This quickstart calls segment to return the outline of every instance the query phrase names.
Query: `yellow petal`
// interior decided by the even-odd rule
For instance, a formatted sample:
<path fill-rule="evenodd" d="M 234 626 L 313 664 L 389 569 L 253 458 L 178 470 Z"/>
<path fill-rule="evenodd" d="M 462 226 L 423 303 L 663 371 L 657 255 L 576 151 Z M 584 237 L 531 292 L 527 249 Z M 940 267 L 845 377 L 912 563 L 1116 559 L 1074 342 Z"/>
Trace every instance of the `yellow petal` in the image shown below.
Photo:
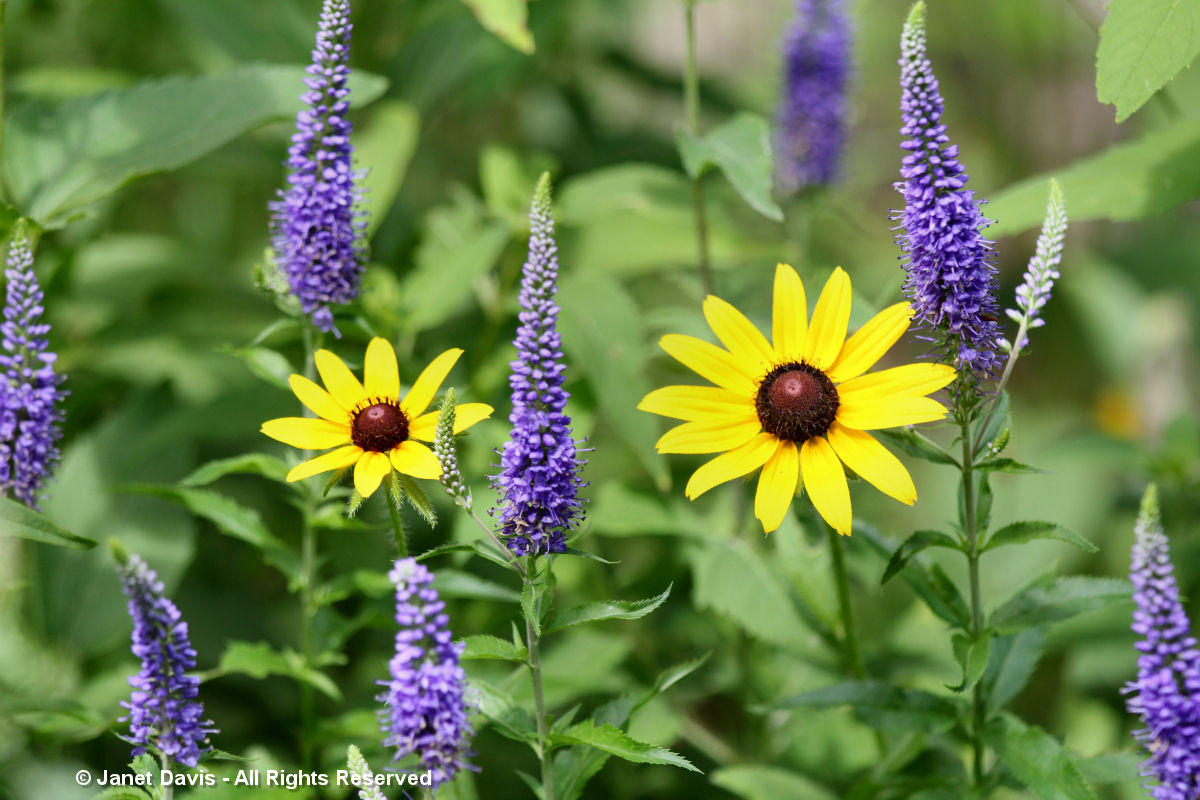
<path fill-rule="evenodd" d="M 414 419 L 424 412 L 436 394 L 442 382 L 464 351 L 455 347 L 440 354 L 422 371 L 401 403 L 401 409 L 409 420 Z"/>
<path fill-rule="evenodd" d="M 710 489 L 722 483 L 748 474 L 759 468 L 773 455 L 780 445 L 780 439 L 763 431 L 743 445 L 720 455 L 701 466 L 691 477 L 685 489 L 685 495 L 690 499 L 694 499 Z"/>
<path fill-rule="evenodd" d="M 384 477 L 390 473 L 391 465 L 388 458 L 385 454 L 377 452 L 365 452 L 355 466 L 353 479 L 356 490 L 364 498 L 368 497 L 378 488 Z"/>
<path fill-rule="evenodd" d="M 262 424 L 261 432 L 272 438 L 296 448 L 312 450 L 321 450 L 336 446 L 350 443 L 350 431 L 347 425 L 333 422 L 323 419 L 289 417 L 269 420 Z"/>
<path fill-rule="evenodd" d="M 425 445 L 410 439 L 403 442 L 390 452 L 391 465 L 398 471 L 404 474 L 423 479 L 436 479 L 440 477 L 442 472 L 441 466 L 434 453 Z"/>
<path fill-rule="evenodd" d="M 752 399 L 740 396 L 720 387 L 682 386 L 667 386 L 651 392 L 636 406 L 640 410 L 676 419 L 696 420 L 713 416 L 727 416 L 741 412 L 752 407 Z"/>
<path fill-rule="evenodd" d="M 946 408 L 932 398 L 912 396 L 902 396 L 883 399 L 861 401 L 855 398 L 843 398 L 836 414 L 836 421 L 847 427 L 859 430 L 873 430 L 934 421 L 943 419 L 947 412 Z"/>
<path fill-rule="evenodd" d="M 307 407 L 319 416 L 330 421 L 343 424 L 350 424 L 349 409 L 342 407 L 329 393 L 312 381 L 302 375 L 292 374 L 289 378 L 289 384 L 297 398 Z"/>
<path fill-rule="evenodd" d="M 842 402 L 859 401 L 883 401 L 902 396 L 926 395 L 951 383 L 955 377 L 955 370 L 948 365 L 931 363 L 917 363 L 904 365 L 857 377 L 837 386 L 839 398 Z"/>
<path fill-rule="evenodd" d="M 835 421 L 827 433 L 828 441 L 840 459 L 860 476 L 884 493 L 904 503 L 912 505 L 918 497 L 911 477 L 902 463 L 888 450 L 868 433 L 846 428 Z"/>
<path fill-rule="evenodd" d="M 851 307 L 851 283 L 847 274 L 841 267 L 837 267 L 829 278 L 818 299 L 804 347 L 804 361 L 818 368 L 825 369 L 834 363 L 844 343 Z"/>
<path fill-rule="evenodd" d="M 818 436 L 805 441 L 800 452 L 800 463 L 804 484 L 809 497 L 818 512 L 840 535 L 851 535 L 852 515 L 848 486 L 842 465 L 830 444 L 824 437 Z"/>
<path fill-rule="evenodd" d="M 746 365 L 752 365 L 756 374 L 766 373 L 768 367 L 774 360 L 774 353 L 771 346 L 756 327 L 739 311 L 729 303 L 710 294 L 704 301 L 703 310 L 705 317 L 714 333 L 736 359 Z"/>
<path fill-rule="evenodd" d="M 366 399 L 366 393 L 362 385 L 339 357 L 327 350 L 319 349 L 315 355 L 315 362 L 320 375 L 329 393 L 337 403 L 347 410 L 352 409 Z"/>
<path fill-rule="evenodd" d="M 775 277 L 773 304 L 773 325 L 772 334 L 775 354 L 780 361 L 796 361 L 802 359 L 807 333 L 807 302 L 803 283 L 793 268 L 784 264 L 778 264 Z"/>
<path fill-rule="evenodd" d="M 761 521 L 765 533 L 769 533 L 778 528 L 787 512 L 795 495 L 799 476 L 799 469 L 796 444 L 790 441 L 782 440 L 776 451 L 765 463 L 759 478 L 755 499 L 755 516 Z"/>
<path fill-rule="evenodd" d="M 301 463 L 290 470 L 286 478 L 288 482 L 295 482 L 322 472 L 345 468 L 356 462 L 363 453 L 362 449 L 354 445 L 348 445 Z"/>
<path fill-rule="evenodd" d="M 664 453 L 697 454 L 720 452 L 738 447 L 746 443 L 758 433 L 761 426 L 755 414 L 740 418 L 735 417 L 721 420 L 707 420 L 699 422 L 688 422 L 671 429 L 660 438 L 656 444 L 657 452 Z"/>
<path fill-rule="evenodd" d="M 453 431 L 456 435 L 491 415 L 494 410 L 491 406 L 480 403 L 467 403 L 455 405 L 455 421 Z M 409 437 L 416 439 L 429 442 L 434 441 L 439 412 L 433 411 L 419 417 L 409 426 Z"/>
<path fill-rule="evenodd" d="M 899 339 L 911 324 L 912 308 L 907 302 L 901 302 L 887 308 L 877 314 L 847 340 L 834 364 L 827 372 L 831 380 L 837 383 L 854 378 L 873 366 Z"/>
<path fill-rule="evenodd" d="M 706 379 L 743 397 L 753 397 L 757 389 L 755 381 L 759 374 L 751 367 L 740 363 L 727 351 L 697 338 L 680 334 L 669 334 L 662 337 L 659 344 L 667 353 Z"/>
<path fill-rule="evenodd" d="M 397 360 L 393 346 L 385 339 L 376 336 L 369 343 L 366 351 L 364 371 L 364 381 L 366 394 L 373 398 L 385 398 L 398 401 L 400 389 Z"/>

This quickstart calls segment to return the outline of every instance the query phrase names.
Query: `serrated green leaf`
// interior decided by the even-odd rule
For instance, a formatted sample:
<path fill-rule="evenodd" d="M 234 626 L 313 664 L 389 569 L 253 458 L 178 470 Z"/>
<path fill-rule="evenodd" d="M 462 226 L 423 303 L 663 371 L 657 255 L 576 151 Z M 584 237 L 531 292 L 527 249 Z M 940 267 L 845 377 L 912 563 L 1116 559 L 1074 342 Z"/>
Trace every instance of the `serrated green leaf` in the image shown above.
<path fill-rule="evenodd" d="M 1145 758 L 1143 754 L 1131 752 L 1120 752 L 1099 755 L 1088 758 L 1075 758 L 1075 764 L 1084 780 L 1091 785 L 1101 785 L 1136 781 L 1140 775 L 1141 766 Z"/>
<path fill-rule="evenodd" d="M 1200 0 L 1111 0 L 1107 17 L 1101 27 L 1097 58 L 1097 96 L 1100 102 L 1116 106 L 1116 122 L 1123 122 L 1200 54 Z"/>
<path fill-rule="evenodd" d="M 528 652 L 524 646 L 519 646 L 498 637 L 484 634 L 465 636 L 463 642 L 465 646 L 460 658 L 464 660 L 481 659 L 493 659 L 525 663 L 528 659 Z"/>
<path fill-rule="evenodd" d="M 685 758 L 663 747 L 640 742 L 609 723 L 596 726 L 588 719 L 563 732 L 551 734 L 550 741 L 552 746 L 576 745 L 586 745 L 635 763 L 670 765 L 695 772 L 701 772 Z"/>
<path fill-rule="evenodd" d="M 1042 655 L 1045 645 L 1045 633 L 1043 628 L 1029 628 L 1012 635 L 998 637 L 993 640 L 988 665 L 981 680 L 982 686 L 989 708 L 998 709 L 1004 707 L 1024 689 Z"/>
<path fill-rule="evenodd" d="M 23 504 L 8 498 L 0 497 L 0 535 L 18 536 L 45 543 L 76 549 L 89 549 L 96 546 L 97 541 L 73 534 L 57 525 L 40 513 L 29 508 Z"/>
<path fill-rule="evenodd" d="M 494 724 L 498 732 L 510 739 L 532 745 L 537 741 L 536 725 L 535 721 L 528 711 L 516 705 L 511 696 L 488 681 L 473 677 L 471 683 L 477 694 L 479 711 Z"/>
<path fill-rule="evenodd" d="M 1037 521 L 1023 521 L 1009 524 L 989 537 L 980 552 L 984 552 L 1002 546 L 1029 542 L 1038 539 L 1058 540 L 1072 544 L 1087 552 L 1094 553 L 1099 549 L 1087 539 L 1065 527 L 1056 523 Z"/>
<path fill-rule="evenodd" d="M 549 634 L 575 625 L 612 619 L 629 620 L 641 618 L 652 612 L 664 603 L 670 594 L 671 585 L 665 591 L 654 597 L 637 601 L 600 601 L 574 607 L 555 615 L 544 633 Z"/>
<path fill-rule="evenodd" d="M 866 724 L 881 730 L 913 730 L 931 733 L 946 730 L 957 721 L 958 707 L 953 701 L 921 690 L 907 689 L 877 682 L 866 681 L 840 683 L 782 700 L 772 705 L 772 710 L 801 707 L 824 708 L 851 705 Z"/>
<path fill-rule="evenodd" d="M 180 487 L 193 488 L 206 486 L 225 476 L 232 474 L 252 474 L 283 482 L 289 470 L 288 465 L 281 459 L 271 455 L 259 453 L 250 453 L 228 458 L 211 461 L 199 467 L 179 482 Z"/>
<path fill-rule="evenodd" d="M 999 633 L 1012 633 L 1022 629 L 1060 621 L 1081 613 L 1100 609 L 1113 604 L 1129 601 L 1132 589 L 1128 580 L 1081 576 L 1059 577 L 1048 586 L 1036 585 L 1024 589 L 993 612 L 987 624 Z"/>
<path fill-rule="evenodd" d="M 962 669 L 962 678 L 958 686 L 947 686 L 952 692 L 961 693 L 975 685 L 981 679 L 989 660 L 990 646 L 992 638 L 989 631 L 983 631 L 977 640 L 962 632 L 956 632 L 952 638 L 952 647 L 956 660 Z"/>
<path fill-rule="evenodd" d="M 956 460 L 933 443 L 914 431 L 903 428 L 873 431 L 877 435 L 890 442 L 908 454 L 935 463 L 951 465 L 957 464 Z"/>
<path fill-rule="evenodd" d="M 253 643 L 241 641 L 230 641 L 220 659 L 219 669 L 226 673 L 241 673 L 260 680 L 271 675 L 285 676 L 310 685 L 334 701 L 340 702 L 342 698 L 341 692 L 329 677 L 316 668 L 306 666 L 302 657 L 293 651 L 276 651 L 266 642 Z"/>
<path fill-rule="evenodd" d="M 952 536 L 935 530 L 919 530 L 910 535 L 896 550 L 889 561 L 881 580 L 881 585 L 886 583 L 903 569 L 910 559 L 923 550 L 932 547 L 940 547 L 962 551 L 962 544 Z"/>
<path fill-rule="evenodd" d="M 835 800 L 839 795 L 804 776 L 778 767 L 748 764 L 722 768 L 710 775 L 712 783 L 746 800 L 779 800 L 783 798 L 802 798 L 806 800 Z"/>
<path fill-rule="evenodd" d="M 952 625 L 965 630 L 969 625 L 970 614 L 965 601 L 955 585 L 938 565 L 927 568 L 917 559 L 912 559 L 900 574 L 905 583 L 923 600 L 933 613 Z M 899 545 L 881 535 L 871 526 L 856 523 L 855 534 L 865 540 L 875 552 L 883 558 L 889 559 Z"/>
<path fill-rule="evenodd" d="M 754 209 L 767 218 L 777 221 L 783 221 L 783 212 L 771 197 L 773 174 L 769 124 L 762 116 L 746 112 L 741 112 L 699 138 L 681 130 L 678 139 L 678 148 L 684 167 L 690 177 L 697 178 L 713 167 L 718 168 L 744 200 Z"/>
<path fill-rule="evenodd" d="M 541 622 L 536 606 L 534 588 L 532 583 L 527 582 L 523 584 L 520 594 L 520 603 L 524 619 L 531 625 L 535 635 L 540 638 L 541 634 Z"/>
<path fill-rule="evenodd" d="M 997 457 L 988 459 L 975 464 L 975 470 L 979 472 L 999 472 L 1013 474 L 1044 474 L 1049 471 L 1027 465 L 1007 457 Z"/>
<path fill-rule="evenodd" d="M 535 43 L 527 22 L 527 0 L 462 0 L 471 10 L 484 28 L 513 48 L 525 54 L 532 54 L 535 50 Z"/>
<path fill-rule="evenodd" d="M 141 176 L 178 168 L 210 152 L 243 133 L 271 121 L 292 117 L 300 108 L 305 75 L 303 66 L 251 65 L 220 76 L 177 77 L 145 82 L 128 89 L 69 100 L 54 107 L 29 102 L 15 109 L 7 120 L 2 169 L 4 182 L 15 205 L 46 229 L 58 228 L 86 212 L 87 207 Z M 383 94 L 388 83 L 381 77 L 355 70 L 350 77 L 350 101 L 359 106 Z"/>
<path fill-rule="evenodd" d="M 1095 795 L 1084 781 L 1068 753 L 1058 740 L 1039 727 L 1027 725 L 1013 715 L 1004 714 L 990 723 L 984 730 L 984 741 L 995 750 L 1000 760 L 1016 778 L 1042 800 L 1096 800 Z"/>
<path fill-rule="evenodd" d="M 395 100 L 382 100 L 371 109 L 364 124 L 356 126 L 352 136 L 356 168 L 365 168 L 366 173 L 361 182 L 363 197 L 363 217 L 367 220 L 366 237 L 372 236 L 386 216 L 401 186 L 419 138 L 420 118 L 416 108 L 409 104 Z"/>

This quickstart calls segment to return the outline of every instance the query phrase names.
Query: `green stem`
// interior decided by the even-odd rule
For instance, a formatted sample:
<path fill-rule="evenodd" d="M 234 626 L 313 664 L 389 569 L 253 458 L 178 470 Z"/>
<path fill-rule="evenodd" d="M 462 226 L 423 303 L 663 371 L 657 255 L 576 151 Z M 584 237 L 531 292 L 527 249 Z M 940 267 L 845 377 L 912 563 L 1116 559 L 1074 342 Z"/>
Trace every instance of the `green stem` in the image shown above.
<path fill-rule="evenodd" d="M 1020 345 L 1029 331 L 1029 317 L 1025 314 L 1020 323 L 1013 342 L 1013 347 L 1006 362 L 1005 367 L 992 395 L 987 413 L 982 422 L 978 427 L 978 434 L 971 451 L 973 456 L 978 454 L 980 448 L 983 444 L 982 439 L 999 404 L 999 400 L 1010 378 L 1020 354 Z"/>
<path fill-rule="evenodd" d="M 306 491 L 301 534 L 301 652 L 305 669 L 310 671 L 315 665 L 315 586 L 317 579 L 317 535 L 310 521 L 316 508 L 312 491 Z M 300 696 L 301 732 L 300 747 L 302 764 L 306 769 L 313 766 L 313 744 L 315 725 L 315 699 L 312 685 L 307 681 L 301 681 L 299 686 Z M 313 328 L 305 323 L 303 327 L 305 351 L 305 375 L 312 381 L 316 376 L 314 356 L 316 348 Z M 306 406 L 303 410 L 304 416 L 313 416 Z M 305 451 L 305 459 L 312 453 Z"/>
<path fill-rule="evenodd" d="M 695 37 L 695 0 L 684 0 L 686 36 L 686 56 L 684 80 L 684 102 L 687 132 L 694 137 L 699 136 L 700 96 Z M 697 243 L 698 266 L 705 295 L 713 293 L 713 284 L 710 265 L 709 242 L 703 176 L 699 175 L 691 179 Z"/>
<path fill-rule="evenodd" d="M 409 557 L 409 553 L 401 515 L 399 510 L 396 506 L 395 498 L 389 495 L 384 498 L 389 512 L 393 542 L 396 552 L 396 558 L 401 559 Z"/>
<path fill-rule="evenodd" d="M 467 511 L 474 521 L 491 539 L 504 554 L 508 557 L 510 565 L 521 575 L 523 580 L 526 578 L 526 570 L 517 558 L 508 547 L 504 544 L 490 527 L 480 518 L 476 512 L 472 509 Z"/>
<path fill-rule="evenodd" d="M 858 681 L 865 680 L 866 674 L 854 631 L 853 617 L 849 591 L 849 583 L 846 569 L 841 536 L 830 526 L 826 526 L 837 589 L 839 608 L 843 632 L 842 640 L 843 648 L 843 656 L 847 667 Z"/>
<path fill-rule="evenodd" d="M 4 82 L 3 78 L 4 72 L 4 36 L 5 16 L 7 0 L 0 0 L 0 154 L 2 150 L 4 135 Z"/>
<path fill-rule="evenodd" d="M 971 443 L 968 414 L 960 409 L 959 418 L 961 428 L 962 454 L 961 466 L 964 497 L 964 518 L 970 591 L 970 632 L 972 641 L 978 641 L 983 629 L 983 619 L 979 567 L 977 508 L 974 481 L 974 467 L 973 448 Z M 984 751 L 982 736 L 985 719 L 984 700 L 981 685 L 977 683 L 973 692 L 973 723 L 971 732 L 973 755 L 973 773 L 976 787 L 982 786 L 984 775 L 983 763 Z"/>
<path fill-rule="evenodd" d="M 526 625 L 526 638 L 529 654 L 529 662 L 534 700 L 536 722 L 539 742 L 537 750 L 541 768 L 543 792 L 542 796 L 543 800 L 555 800 L 555 792 L 552 763 L 549 751 L 549 728 L 544 699 L 540 649 L 540 635 L 534 628 L 533 621 L 527 616 L 525 621 Z M 532 577 L 536 575 L 535 562 L 536 556 L 530 555 L 528 559 L 523 577 L 533 592 Z M 539 603 L 534 603 L 533 614 L 539 614 Z"/>

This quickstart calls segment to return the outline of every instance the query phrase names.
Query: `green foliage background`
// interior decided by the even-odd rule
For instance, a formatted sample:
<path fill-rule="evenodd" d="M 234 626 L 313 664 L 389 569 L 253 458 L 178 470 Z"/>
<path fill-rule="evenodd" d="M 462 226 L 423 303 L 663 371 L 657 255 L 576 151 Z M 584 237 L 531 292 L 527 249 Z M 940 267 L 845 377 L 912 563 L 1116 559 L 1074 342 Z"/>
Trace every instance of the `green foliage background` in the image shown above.
<path fill-rule="evenodd" d="M 554 174 L 562 260 L 561 319 L 576 432 L 589 440 L 587 549 L 617 564 L 559 559 L 561 603 L 652 597 L 674 585 L 666 605 L 636 621 L 571 628 L 547 650 L 548 702 L 558 711 L 649 688 L 664 669 L 712 653 L 700 668 L 634 714 L 629 733 L 687 756 L 704 774 L 610 759 L 583 797 L 906 797 L 853 791 L 877 765 L 874 736 L 846 707 L 754 710 L 841 679 L 836 655 L 822 636 L 837 620 L 824 540 L 804 504 L 769 539 L 736 515 L 735 490 L 685 501 L 681 485 L 701 459 L 654 454 L 661 422 L 633 408 L 646 390 L 683 375 L 655 346 L 662 332 L 704 333 L 688 181 L 677 153 L 684 12 L 671 0 L 540 0 L 528 6 L 528 32 L 519 23 L 520 4 L 472 4 L 510 43 L 491 35 L 460 0 L 376 0 L 355 6 L 356 146 L 370 184 L 371 258 L 356 322 L 348 317 L 336 350 L 353 364 L 372 332 L 396 341 L 404 376 L 450 345 L 467 349 L 451 380 L 467 400 L 491 402 L 498 414 L 465 439 L 460 457 L 482 508 L 494 499 L 485 482 L 507 433 L 507 376 L 529 197 L 542 169 Z M 36 264 L 69 392 L 62 463 L 44 510 L 59 526 L 100 541 L 116 536 L 155 566 L 189 623 L 220 748 L 272 765 L 298 765 L 295 678 L 314 682 L 322 721 L 320 767 L 337 767 L 354 741 L 378 770 L 386 763 L 370 709 L 392 647 L 381 508 L 320 536 L 333 602 L 318 624 L 343 653 L 317 674 L 298 674 L 285 651 L 297 648 L 297 599 L 252 544 L 268 535 L 295 546 L 298 516 L 274 482 L 231 474 L 191 495 L 193 512 L 144 486 L 173 484 L 209 460 L 285 450 L 256 432 L 261 421 L 297 410 L 280 379 L 303 365 L 295 329 L 264 331 L 280 314 L 253 282 L 266 245 L 267 201 L 275 195 L 319 4 L 310 0 L 7 0 L 3 179 L 6 201 L 45 226 Z M 930 52 L 947 101 L 946 122 L 997 233 L 1003 299 L 1020 278 L 1045 201 L 1045 174 L 1061 176 L 1072 221 L 1061 282 L 1014 380 L 1011 456 L 1050 470 L 1046 476 L 994 476 L 996 523 L 1049 518 L 1097 543 L 1094 556 L 1052 540 L 999 549 L 984 558 L 984 597 L 990 611 L 1056 563 L 1061 573 L 1121 577 L 1127 568 L 1137 498 L 1147 480 L 1158 480 L 1183 592 L 1192 598 L 1200 581 L 1200 433 L 1196 380 L 1200 161 L 1200 74 L 1186 70 L 1146 103 L 1104 75 L 1157 68 L 1160 85 L 1196 53 L 1195 43 L 1171 41 L 1167 66 L 1130 64 L 1101 48 L 1101 95 L 1131 119 L 1119 126 L 1096 98 L 1097 3 L 1044 0 L 930 3 Z M 0 796 L 88 798 L 71 778 L 76 769 L 123 769 L 129 748 L 110 734 L 136 665 L 127 649 L 129 623 L 109 556 L 0 537 Z M 898 206 L 898 37 L 907 2 L 858 2 L 851 136 L 841 185 L 782 203 L 782 224 L 757 212 L 715 173 L 707 177 L 717 293 L 766 323 L 775 262 L 795 264 L 812 287 L 840 263 L 856 286 L 854 326 L 899 296 L 900 274 L 888 213 Z M 1044 656 L 1027 682 L 1006 684 L 1016 714 L 1061 738 L 1101 797 L 1141 797 L 1129 767 L 1131 742 L 1120 686 L 1136 672 L 1127 601 L 1047 629 Z M 945 627 L 899 579 L 879 587 L 890 551 L 857 534 L 847 542 L 861 645 L 872 677 L 945 695 L 961 676 Z M 697 6 L 705 130 L 746 111 L 770 117 L 778 90 L 779 45 L 789 3 L 718 0 Z M 456 633 L 507 634 L 519 607 L 502 571 L 477 558 L 440 569 Z M 855 486 L 855 514 L 895 541 L 954 518 L 953 473 L 921 462 L 911 464 L 922 497 L 913 510 Z M 481 721 L 475 783 L 480 798 L 529 797 L 513 770 L 535 771 L 530 754 Z M 409 519 L 417 550 L 476 535 L 440 496 L 441 527 Z M 962 581 L 961 559 L 936 549 L 921 557 Z M 473 660 L 469 672 L 502 684 L 508 668 Z M 926 774 L 951 773 L 954 753 L 918 765 Z M 519 704 L 528 704 L 527 680 L 508 686 Z"/>

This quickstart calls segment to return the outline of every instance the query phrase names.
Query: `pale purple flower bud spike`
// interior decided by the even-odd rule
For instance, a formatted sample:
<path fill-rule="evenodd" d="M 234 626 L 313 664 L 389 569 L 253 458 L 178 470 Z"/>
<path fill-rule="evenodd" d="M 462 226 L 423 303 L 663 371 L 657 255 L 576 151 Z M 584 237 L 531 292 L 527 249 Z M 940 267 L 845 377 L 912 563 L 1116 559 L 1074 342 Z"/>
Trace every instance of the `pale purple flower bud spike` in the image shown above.
<path fill-rule="evenodd" d="M 1002 349 L 1010 353 L 1011 361 L 1028 347 L 1028 332 L 1045 324 L 1040 312 L 1050 297 L 1054 282 L 1060 275 L 1057 270 L 1062 258 L 1068 222 L 1063 194 L 1058 180 L 1051 179 L 1049 200 L 1044 221 L 1036 246 L 1035 253 L 1030 261 L 1022 282 L 1016 289 L 1016 303 L 1019 309 L 1006 309 L 1007 316 L 1019 325 L 1014 347 L 1006 338 L 1000 341 Z"/>

